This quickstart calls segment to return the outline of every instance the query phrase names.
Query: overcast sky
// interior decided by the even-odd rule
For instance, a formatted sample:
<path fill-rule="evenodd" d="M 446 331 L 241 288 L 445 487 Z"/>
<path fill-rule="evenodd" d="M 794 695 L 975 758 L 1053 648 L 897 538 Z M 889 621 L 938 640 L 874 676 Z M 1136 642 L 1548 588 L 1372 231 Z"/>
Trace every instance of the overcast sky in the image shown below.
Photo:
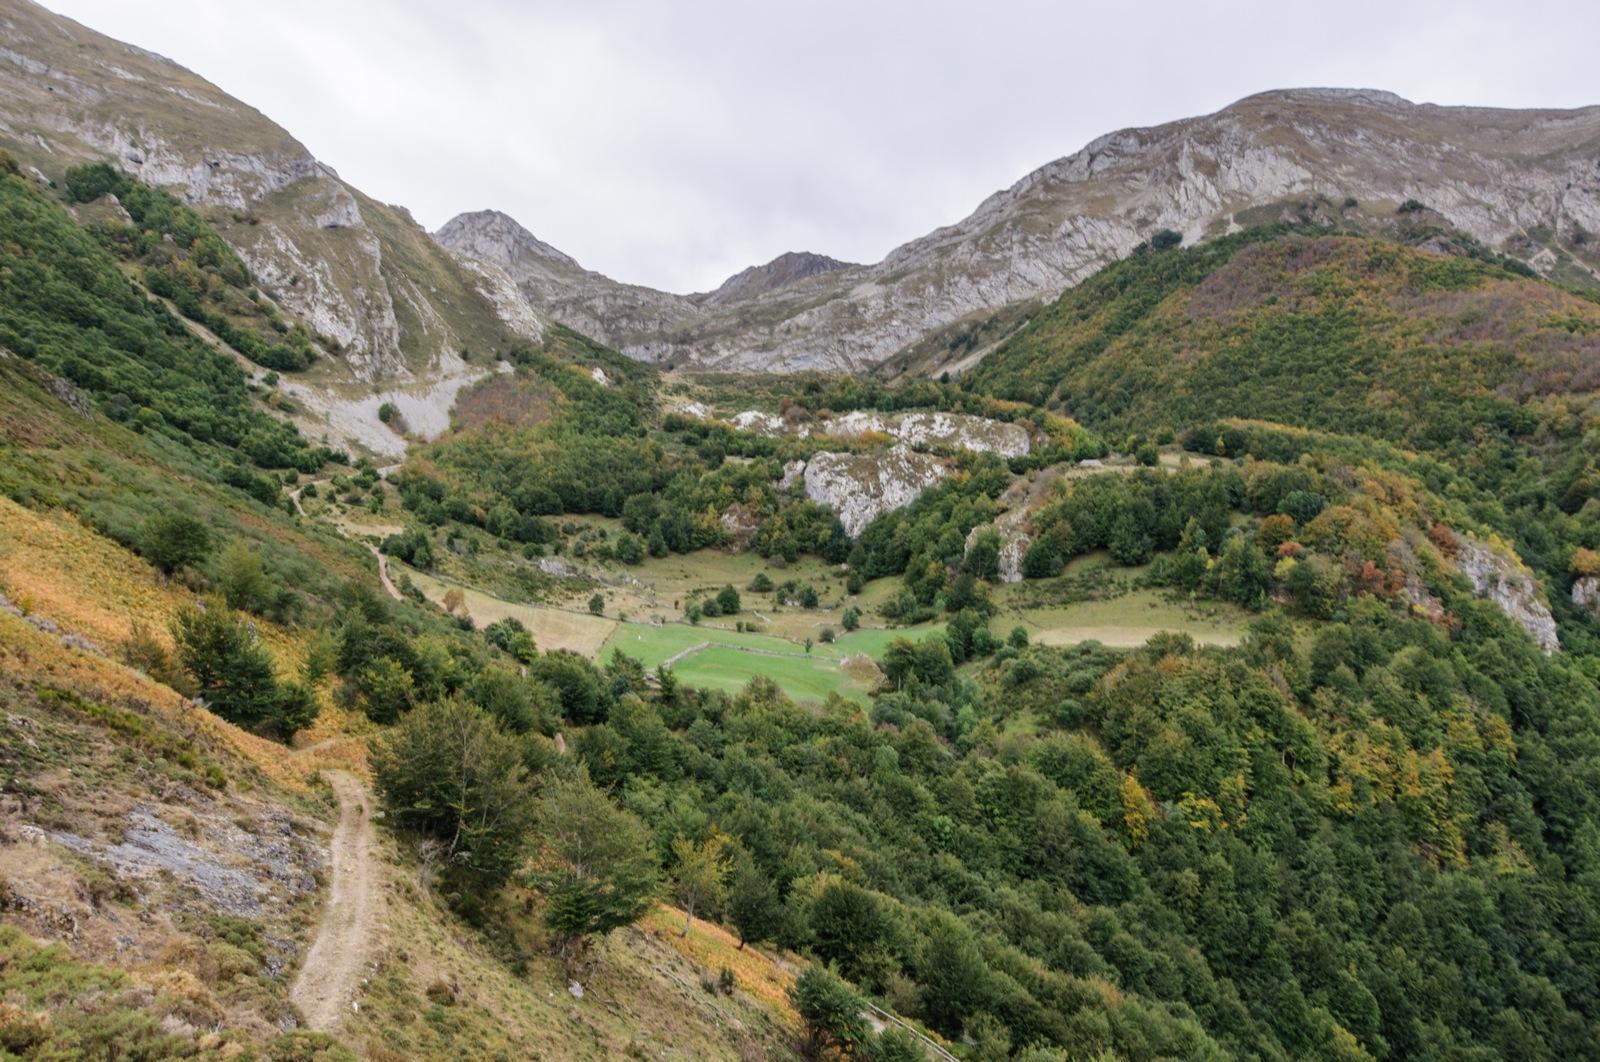
<path fill-rule="evenodd" d="M 1179 0 L 1143 3 L 907 0 L 811 0 L 778 4 L 747 0 L 572 0 L 566 3 L 506 0 L 46 0 L 46 5 L 105 33 L 165 54 L 263 111 L 364 192 L 406 206 L 430 229 L 463 210 L 497 207 L 589 267 L 623 280 L 684 292 L 712 288 L 730 273 L 788 250 L 809 250 L 855 261 L 875 261 L 896 245 L 967 215 L 985 196 L 1106 131 L 1210 112 L 1256 90 L 1299 85 L 1379 86 L 1418 101 L 1515 106 L 1575 106 L 1600 102 L 1600 78 L 1593 51 L 1600 27 L 1596 0 L 1292 3 L 1281 0 Z"/>

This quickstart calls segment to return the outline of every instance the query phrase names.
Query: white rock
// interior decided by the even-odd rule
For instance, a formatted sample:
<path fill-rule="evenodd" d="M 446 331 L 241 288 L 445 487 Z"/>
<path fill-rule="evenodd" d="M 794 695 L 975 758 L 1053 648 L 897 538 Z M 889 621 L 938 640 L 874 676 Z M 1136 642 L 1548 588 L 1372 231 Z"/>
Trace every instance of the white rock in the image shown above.
<path fill-rule="evenodd" d="M 942 460 L 901 445 L 879 454 L 822 452 L 813 456 L 803 472 L 807 497 L 833 508 L 850 537 L 856 537 L 878 516 L 908 505 L 929 488 L 947 477 L 950 471 Z"/>
<path fill-rule="evenodd" d="M 1457 549 L 1455 560 L 1458 570 L 1464 574 L 1479 595 L 1488 598 L 1525 629 L 1547 655 L 1559 648 L 1557 628 L 1548 606 L 1542 598 L 1539 586 L 1532 573 L 1515 558 L 1504 555 L 1489 545 L 1456 533 L 1454 537 Z"/>

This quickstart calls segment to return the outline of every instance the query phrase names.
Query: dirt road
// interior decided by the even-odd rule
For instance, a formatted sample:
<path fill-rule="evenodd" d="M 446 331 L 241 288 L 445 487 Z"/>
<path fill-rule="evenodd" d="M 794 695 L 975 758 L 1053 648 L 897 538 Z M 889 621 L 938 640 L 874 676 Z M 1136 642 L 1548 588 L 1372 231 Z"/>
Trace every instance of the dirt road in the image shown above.
<path fill-rule="evenodd" d="M 330 1031 L 351 1010 L 375 936 L 379 907 L 379 872 L 371 814 L 372 796 L 353 774 L 333 769 L 324 773 L 340 801 L 340 817 L 332 836 L 330 860 L 332 875 L 330 895 L 315 939 L 290 990 L 290 997 L 312 1029 Z"/>

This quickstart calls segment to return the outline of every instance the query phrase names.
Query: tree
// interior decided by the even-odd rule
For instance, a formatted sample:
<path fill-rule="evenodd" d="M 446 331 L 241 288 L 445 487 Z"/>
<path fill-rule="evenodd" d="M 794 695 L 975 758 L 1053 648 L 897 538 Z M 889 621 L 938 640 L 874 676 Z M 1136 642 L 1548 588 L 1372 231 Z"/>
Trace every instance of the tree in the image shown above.
<path fill-rule="evenodd" d="M 373 769 L 378 791 L 394 819 L 405 828 L 442 840 L 450 863 L 494 885 L 507 879 L 523 862 L 531 820 L 532 787 L 526 775 L 520 743 L 477 706 L 458 698 L 424 704 L 406 715 L 374 751 Z"/>
<path fill-rule="evenodd" d="M 747 942 L 765 940 L 778 930 L 783 909 L 776 887 L 770 875 L 765 872 L 751 858 L 744 858 L 735 870 L 728 897 L 728 916 L 738 931 L 740 950 Z"/>
<path fill-rule="evenodd" d="M 824 960 L 838 965 L 845 974 L 854 976 L 859 973 L 863 958 L 875 950 L 890 928 L 883 903 L 875 893 L 851 882 L 835 880 L 825 886 L 811 905 L 810 917 L 813 950 Z"/>
<path fill-rule="evenodd" d="M 235 541 L 227 546 L 220 559 L 219 588 L 230 607 L 244 611 L 261 613 L 270 603 L 271 594 L 259 554 L 251 550 L 243 542 Z"/>
<path fill-rule="evenodd" d="M 1060 574 L 1064 563 L 1059 550 L 1052 540 L 1042 537 L 1031 544 L 1024 554 L 1022 565 L 1023 575 L 1029 579 L 1050 578 Z"/>
<path fill-rule="evenodd" d="M 841 617 L 841 624 L 846 631 L 852 631 L 858 629 L 860 624 L 861 610 L 853 605 L 845 609 Z"/>
<path fill-rule="evenodd" d="M 1247 535 L 1237 534 L 1229 537 L 1222 550 L 1216 565 L 1218 592 L 1223 596 L 1247 608 L 1258 608 L 1264 602 L 1269 585 L 1269 573 L 1264 556 Z"/>
<path fill-rule="evenodd" d="M 670 847 L 676 863 L 672 873 L 674 895 L 685 911 L 685 920 L 682 936 L 688 936 L 696 907 L 700 902 L 715 903 L 721 899 L 730 865 L 726 852 L 728 838 L 713 828 L 703 841 L 697 842 L 685 836 L 675 838 Z"/>
<path fill-rule="evenodd" d="M 534 817 L 543 846 L 530 875 L 530 883 L 545 898 L 544 922 L 553 935 L 570 974 L 576 973 L 590 939 L 634 922 L 650 910 L 659 889 L 659 869 L 648 832 L 635 816 L 617 807 L 580 772 L 550 779 L 539 796 Z"/>
<path fill-rule="evenodd" d="M 250 729 L 270 720 L 277 705 L 277 687 L 270 656 L 249 627 L 238 621 L 222 600 L 213 598 L 202 607 L 182 607 L 173 621 L 172 630 L 179 663 L 192 680 L 198 695 L 211 711 L 229 721 Z"/>
<path fill-rule="evenodd" d="M 993 581 L 998 579 L 1001 542 L 998 530 L 993 527 L 985 527 L 976 534 L 963 562 L 964 571 L 977 578 Z"/>
<path fill-rule="evenodd" d="M 1115 560 L 1120 564 L 1130 566 L 1142 564 L 1148 561 L 1153 553 L 1154 543 L 1135 507 L 1131 505 L 1124 508 L 1113 522 L 1108 545 Z"/>
<path fill-rule="evenodd" d="M 386 724 L 394 722 L 411 709 L 416 698 L 415 681 L 411 673 L 402 663 L 389 656 L 381 656 L 360 669 L 355 675 L 355 684 L 365 714 L 375 722 Z"/>
<path fill-rule="evenodd" d="M 917 979 L 923 988 L 924 1011 L 929 1024 L 948 1035 L 958 1035 L 965 1020 L 974 1013 L 983 1009 L 988 997 L 989 971 L 972 931 L 954 915 L 939 911 L 929 922 L 916 963 Z"/>
<path fill-rule="evenodd" d="M 613 555 L 624 564 L 635 565 L 642 563 L 644 556 L 644 550 L 638 540 L 630 534 L 624 533 L 616 539 L 613 548 Z"/>
<path fill-rule="evenodd" d="M 831 1048 L 847 1055 L 869 1040 L 871 1033 L 863 1014 L 864 1001 L 836 975 L 823 967 L 813 965 L 804 970 L 790 987 L 789 999 L 802 1020 L 806 1036 L 802 1051 L 807 1058 L 815 1059 L 821 1057 L 823 1051 Z"/>
<path fill-rule="evenodd" d="M 1151 237 L 1149 244 L 1152 250 L 1159 251 L 1169 250 L 1178 246 L 1182 243 L 1183 237 L 1181 233 L 1168 228 L 1163 228 Z"/>
<path fill-rule="evenodd" d="M 737 615 L 741 610 L 741 600 L 738 591 L 730 585 L 725 585 L 717 594 L 715 600 L 722 614 L 727 615 Z"/>
<path fill-rule="evenodd" d="M 479 673 L 466 687 L 467 696 L 506 729 L 514 733 L 524 733 L 548 724 L 559 710 L 559 702 L 553 690 L 544 683 L 526 679 L 507 667 L 491 665 Z"/>
<path fill-rule="evenodd" d="M 604 599 L 601 593 L 596 592 L 587 602 L 588 611 L 593 615 L 600 616 L 604 614 Z"/>
<path fill-rule="evenodd" d="M 170 576 L 185 567 L 196 565 L 209 554 L 212 544 L 211 532 L 204 522 L 192 515 L 181 511 L 163 511 L 149 517 L 141 524 L 138 537 L 140 552 L 165 575 Z"/>

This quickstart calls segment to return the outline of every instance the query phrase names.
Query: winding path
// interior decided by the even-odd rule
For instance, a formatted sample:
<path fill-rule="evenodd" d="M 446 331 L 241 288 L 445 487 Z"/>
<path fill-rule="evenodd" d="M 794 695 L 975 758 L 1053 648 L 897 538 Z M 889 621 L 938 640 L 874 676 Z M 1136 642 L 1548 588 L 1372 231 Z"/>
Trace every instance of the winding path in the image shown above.
<path fill-rule="evenodd" d="M 332 836 L 330 861 L 332 872 L 331 890 L 316 937 L 290 990 L 290 997 L 312 1030 L 331 1031 L 352 1007 L 375 934 L 378 905 L 379 878 L 369 791 L 354 775 L 340 769 L 323 772 L 340 802 L 340 817 Z"/>
<path fill-rule="evenodd" d="M 376 559 L 380 582 L 388 594 L 395 600 L 402 600 L 403 596 L 390 577 L 387 557 L 368 542 L 363 542 Z M 327 484 L 331 480 L 323 479 L 301 484 L 288 493 L 297 513 L 303 517 L 309 518 L 302 504 L 302 492 L 307 486 Z M 380 477 L 386 479 L 390 473 L 402 467 L 399 463 L 378 468 L 377 472 Z M 349 537 L 336 521 L 328 521 L 342 536 Z"/>

